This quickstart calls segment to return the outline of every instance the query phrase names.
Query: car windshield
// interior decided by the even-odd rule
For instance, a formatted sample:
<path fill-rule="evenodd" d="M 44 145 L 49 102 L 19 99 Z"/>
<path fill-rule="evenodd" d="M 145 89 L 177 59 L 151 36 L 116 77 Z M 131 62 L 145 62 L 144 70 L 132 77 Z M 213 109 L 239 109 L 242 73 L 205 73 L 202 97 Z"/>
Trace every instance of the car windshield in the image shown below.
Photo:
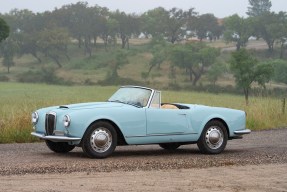
<path fill-rule="evenodd" d="M 131 105 L 138 107 L 143 107 L 147 106 L 149 98 L 150 98 L 152 91 L 148 89 L 137 87 L 122 87 L 110 97 L 109 102 L 116 102 L 123 103 Z"/>

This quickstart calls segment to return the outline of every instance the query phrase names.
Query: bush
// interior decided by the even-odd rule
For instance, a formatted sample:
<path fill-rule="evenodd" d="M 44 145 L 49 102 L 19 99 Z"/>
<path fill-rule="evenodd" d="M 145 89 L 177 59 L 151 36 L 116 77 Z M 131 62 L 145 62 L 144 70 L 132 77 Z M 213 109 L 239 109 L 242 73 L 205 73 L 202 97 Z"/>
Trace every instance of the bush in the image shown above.
<path fill-rule="evenodd" d="M 86 85 L 95 85 L 95 83 L 91 81 L 92 80 L 88 78 L 88 79 L 85 80 L 83 84 Z"/>
<path fill-rule="evenodd" d="M 70 85 L 73 83 L 63 80 L 65 79 L 56 76 L 56 72 L 54 68 L 41 68 L 43 69 L 34 71 L 30 70 L 21 74 L 18 75 L 17 79 L 19 82 L 34 83 L 36 82 L 39 83 L 55 84 L 60 85 Z"/>
<path fill-rule="evenodd" d="M 209 85 L 194 86 L 190 85 L 186 86 L 178 86 L 180 85 L 170 83 L 168 87 L 169 88 L 164 88 L 166 89 L 178 91 L 179 90 L 185 90 L 198 92 L 211 93 L 217 94 L 222 93 L 226 93 L 238 95 L 242 95 L 243 93 L 243 91 L 242 90 L 230 85 L 224 86 L 215 85 L 207 84 Z M 268 97 L 270 96 L 275 97 L 279 97 L 286 96 L 287 94 L 287 89 L 285 88 L 263 89 L 265 88 L 256 87 L 258 88 L 253 88 L 250 90 L 250 94 L 251 96 L 262 97 Z"/>
<path fill-rule="evenodd" d="M 8 82 L 9 80 L 9 78 L 8 77 L 4 75 L 2 77 L 0 74 L 0 82 Z"/>
<path fill-rule="evenodd" d="M 129 78 L 122 78 L 117 76 L 113 76 L 111 72 L 108 72 L 105 79 L 100 81 L 98 81 L 98 84 L 102 86 L 117 85 L 143 85 L 143 83 Z"/>

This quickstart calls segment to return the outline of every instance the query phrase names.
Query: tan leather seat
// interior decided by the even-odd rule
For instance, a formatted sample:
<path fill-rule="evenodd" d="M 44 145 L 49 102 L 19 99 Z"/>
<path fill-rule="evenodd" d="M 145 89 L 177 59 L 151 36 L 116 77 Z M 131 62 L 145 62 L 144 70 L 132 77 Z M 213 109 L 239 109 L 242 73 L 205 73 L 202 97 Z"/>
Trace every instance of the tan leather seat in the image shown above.
<path fill-rule="evenodd" d="M 170 104 L 165 104 L 160 107 L 163 109 L 180 109 L 174 105 Z"/>

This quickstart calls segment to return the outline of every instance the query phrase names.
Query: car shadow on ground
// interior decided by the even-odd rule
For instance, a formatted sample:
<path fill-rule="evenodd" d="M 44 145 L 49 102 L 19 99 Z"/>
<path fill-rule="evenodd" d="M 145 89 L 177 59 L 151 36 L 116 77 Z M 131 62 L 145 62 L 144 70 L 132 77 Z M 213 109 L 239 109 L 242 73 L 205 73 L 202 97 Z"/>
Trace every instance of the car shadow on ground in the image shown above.
<path fill-rule="evenodd" d="M 197 147 L 192 147 L 184 146 L 175 150 L 167 150 L 155 147 L 141 146 L 137 147 L 133 146 L 132 147 L 128 146 L 123 146 L 116 148 L 116 149 L 109 158 L 123 158 L 121 157 L 136 158 L 153 157 L 162 156 L 169 157 L 169 156 L 173 158 L 176 156 L 180 156 L 180 157 L 193 155 L 198 156 L 228 156 L 239 155 L 246 152 L 246 150 L 240 149 L 225 149 L 222 153 L 213 155 L 207 154 L 202 154 Z M 62 154 L 50 152 L 46 153 L 42 153 L 42 155 L 48 157 L 57 156 L 63 158 L 63 157 L 68 158 L 89 158 L 89 157 L 85 155 L 81 148 L 77 148 L 72 151 L 68 153 Z"/>

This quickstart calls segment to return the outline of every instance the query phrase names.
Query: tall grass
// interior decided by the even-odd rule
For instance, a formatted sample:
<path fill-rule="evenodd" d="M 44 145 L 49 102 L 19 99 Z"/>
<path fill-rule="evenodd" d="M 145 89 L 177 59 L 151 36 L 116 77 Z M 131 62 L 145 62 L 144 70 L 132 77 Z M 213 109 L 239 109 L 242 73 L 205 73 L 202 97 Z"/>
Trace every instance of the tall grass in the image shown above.
<path fill-rule="evenodd" d="M 163 93 L 163 101 L 172 102 L 179 100 L 181 102 L 206 105 L 231 108 L 243 110 L 247 113 L 247 127 L 253 130 L 259 130 L 275 128 L 283 127 L 287 127 L 287 113 L 283 114 L 282 109 L 282 103 L 281 99 L 277 98 L 263 97 L 251 97 L 249 103 L 250 103 L 247 107 L 243 96 L 234 95 L 226 94 L 213 94 L 190 92 L 174 92 L 170 91 Z M 178 97 L 179 99 L 174 100 Z"/>
<path fill-rule="evenodd" d="M 35 109 L 51 106 L 82 102 L 106 101 L 117 88 L 113 86 L 106 87 L 94 86 L 56 86 L 40 84 L 1 83 L 0 84 L 0 143 L 21 142 L 32 142 L 38 140 L 30 136 L 30 132 L 32 131 L 31 118 L 31 114 Z M 283 127 L 287 125 L 287 115 L 282 114 L 282 107 L 280 99 L 264 98 L 255 97 L 250 99 L 250 105 L 245 107 L 245 102 L 243 97 L 225 94 L 213 94 L 189 92 L 162 91 L 162 102 L 175 102 L 200 104 L 226 107 L 244 110 L 247 112 L 247 127 L 256 130 Z"/>
<path fill-rule="evenodd" d="M 19 142 L 29 142 L 37 140 L 29 135 L 32 130 L 31 119 L 31 113 L 36 109 L 50 106 L 59 105 L 82 102 L 97 101 L 103 101 L 107 99 L 114 90 L 116 90 L 116 87 L 108 87 L 104 88 L 98 87 L 75 87 L 53 86 L 41 84 L 31 84 L 9 83 L 0 83 L 0 143 Z"/>

